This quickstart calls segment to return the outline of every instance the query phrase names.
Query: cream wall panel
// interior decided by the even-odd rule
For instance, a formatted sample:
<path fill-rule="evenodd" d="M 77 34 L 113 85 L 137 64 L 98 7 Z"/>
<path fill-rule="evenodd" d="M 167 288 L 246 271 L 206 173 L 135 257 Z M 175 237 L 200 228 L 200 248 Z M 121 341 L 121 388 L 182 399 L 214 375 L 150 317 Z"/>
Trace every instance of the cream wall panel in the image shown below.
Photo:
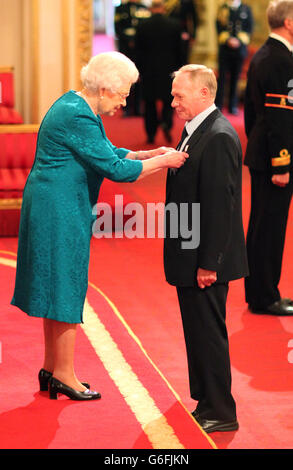
<path fill-rule="evenodd" d="M 14 66 L 15 88 L 15 107 L 22 115 L 24 110 L 23 103 L 22 85 L 23 53 L 22 48 L 23 38 L 22 15 L 22 0 L 0 0 L 0 66 Z"/>
<path fill-rule="evenodd" d="M 39 120 L 41 120 L 48 109 L 53 103 L 63 92 L 63 61 L 62 10 L 62 4 L 61 0 L 40 0 L 39 15 L 39 93 Z"/>

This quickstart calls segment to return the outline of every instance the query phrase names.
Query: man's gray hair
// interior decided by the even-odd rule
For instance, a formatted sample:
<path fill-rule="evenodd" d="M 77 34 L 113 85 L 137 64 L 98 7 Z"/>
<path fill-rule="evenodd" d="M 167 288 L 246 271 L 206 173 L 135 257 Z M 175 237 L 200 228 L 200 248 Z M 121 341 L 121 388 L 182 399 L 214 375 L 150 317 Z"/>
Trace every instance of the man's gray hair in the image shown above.
<path fill-rule="evenodd" d="M 107 52 L 101 53 L 91 58 L 87 65 L 82 68 L 81 73 L 81 80 L 84 87 L 90 91 L 96 93 L 99 89 L 104 88 L 115 92 L 122 86 L 129 83 L 134 84 L 138 79 L 139 73 L 135 65 L 128 57 L 116 51 Z"/>
<path fill-rule="evenodd" d="M 195 64 L 189 64 L 184 66 L 174 73 L 175 78 L 179 74 L 185 73 L 189 74 L 190 81 L 196 82 L 200 79 L 200 84 L 207 87 L 213 99 L 216 95 L 217 89 L 217 80 L 215 74 L 213 70 L 203 65 Z"/>
<path fill-rule="evenodd" d="M 288 18 L 293 19 L 293 0 L 275 0 L 271 1 L 267 9 L 267 16 L 269 25 L 272 30 L 280 28 L 284 26 L 285 19 Z"/>

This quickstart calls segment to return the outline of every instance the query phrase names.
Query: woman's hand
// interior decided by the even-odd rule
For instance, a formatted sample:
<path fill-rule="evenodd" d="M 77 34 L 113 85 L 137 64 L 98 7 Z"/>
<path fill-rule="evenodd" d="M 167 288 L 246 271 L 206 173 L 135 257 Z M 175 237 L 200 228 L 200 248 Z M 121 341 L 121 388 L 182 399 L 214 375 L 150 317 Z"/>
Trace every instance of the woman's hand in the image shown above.
<path fill-rule="evenodd" d="M 163 146 L 158 148 L 150 150 L 142 150 L 134 152 L 130 152 L 127 156 L 127 158 L 135 160 L 145 160 L 158 156 L 162 156 L 171 151 L 175 151 L 175 149 Z"/>
<path fill-rule="evenodd" d="M 165 153 L 163 157 L 166 161 L 166 167 L 169 168 L 179 168 L 184 164 L 186 160 L 189 156 L 188 153 L 176 151 L 174 149 L 173 151 Z"/>
<path fill-rule="evenodd" d="M 175 151 L 175 149 L 173 148 L 163 146 L 149 151 L 146 152 L 150 155 L 149 156 L 148 158 L 153 158 L 151 157 L 163 155 L 171 151 Z"/>
<path fill-rule="evenodd" d="M 137 180 L 139 180 L 156 172 L 163 169 L 168 168 L 180 168 L 184 164 L 186 160 L 189 156 L 186 152 L 180 152 L 173 150 L 167 152 L 162 155 L 157 155 L 151 158 L 146 159 L 142 162 L 143 168 L 141 173 Z"/>

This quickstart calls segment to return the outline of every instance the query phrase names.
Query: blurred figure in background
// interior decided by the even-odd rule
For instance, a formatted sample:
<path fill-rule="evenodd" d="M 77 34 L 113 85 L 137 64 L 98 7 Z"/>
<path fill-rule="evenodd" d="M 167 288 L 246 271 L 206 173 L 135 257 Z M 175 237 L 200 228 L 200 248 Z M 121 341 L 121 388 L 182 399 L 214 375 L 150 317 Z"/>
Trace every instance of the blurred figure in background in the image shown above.
<path fill-rule="evenodd" d="M 148 18 L 152 15 L 146 5 L 140 0 L 126 0 L 119 6 L 115 8 L 114 24 L 115 28 L 115 32 L 117 39 L 117 47 L 119 51 L 135 62 L 135 38 L 137 26 L 147 18 Z M 140 99 L 141 91 L 139 81 L 133 85 L 133 86 L 124 111 L 124 114 L 128 116 L 135 115 L 140 115 Z"/>
<path fill-rule="evenodd" d="M 238 82 L 242 69 L 244 60 L 247 55 L 247 47 L 249 43 L 253 27 L 253 18 L 251 8 L 243 3 L 239 0 L 229 0 L 219 8 L 216 24 L 218 36 L 219 51 L 218 60 L 218 88 L 216 100 L 216 104 L 221 111 L 224 105 L 225 91 L 225 85 L 227 82 L 227 74 L 229 74 L 230 84 L 228 103 L 229 112 L 236 116 L 238 112 Z"/>
<path fill-rule="evenodd" d="M 196 30 L 198 23 L 198 16 L 197 11 L 196 4 L 195 0 L 164 0 L 165 12 L 166 16 L 175 19 L 180 23 L 181 27 L 181 33 L 182 59 L 184 64 L 188 64 L 192 45 L 194 40 L 196 36 Z"/>
<path fill-rule="evenodd" d="M 144 102 L 144 113 L 145 127 L 148 138 L 148 143 L 153 143 L 159 126 L 161 126 L 166 138 L 167 142 L 171 142 L 172 138 L 170 132 L 173 125 L 173 109 L 171 106 L 172 98 L 171 94 L 172 84 L 172 73 L 182 65 L 181 30 L 179 22 L 171 18 L 165 16 L 164 0 L 153 0 L 151 8 L 152 16 L 138 26 L 136 36 L 136 63 L 141 76 L 142 88 L 142 95 Z M 158 116 L 158 111 L 157 107 L 159 99 L 162 103 L 162 108 L 161 117 Z"/>

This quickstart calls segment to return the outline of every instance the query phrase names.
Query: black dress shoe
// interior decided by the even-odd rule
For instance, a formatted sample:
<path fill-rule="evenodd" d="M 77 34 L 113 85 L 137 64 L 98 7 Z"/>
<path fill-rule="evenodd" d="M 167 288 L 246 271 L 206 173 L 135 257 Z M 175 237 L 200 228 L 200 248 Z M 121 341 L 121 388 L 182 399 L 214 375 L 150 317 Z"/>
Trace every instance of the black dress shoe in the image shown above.
<path fill-rule="evenodd" d="M 204 431 L 208 434 L 208 433 L 217 432 L 224 432 L 235 431 L 239 429 L 239 424 L 237 420 L 232 421 L 212 420 L 201 418 L 198 416 L 196 419 L 198 423 Z"/>
<path fill-rule="evenodd" d="M 49 380 L 52 376 L 52 373 L 42 368 L 39 372 L 38 376 L 40 388 L 40 391 L 48 391 L 48 384 Z M 82 385 L 89 389 L 90 389 L 90 384 L 83 382 Z"/>
<path fill-rule="evenodd" d="M 279 316 L 292 316 L 293 314 L 293 303 L 291 299 L 285 298 L 277 301 L 267 307 L 262 309 L 254 308 L 254 307 L 250 305 L 249 307 L 250 311 L 256 314 L 263 314 Z"/>
<path fill-rule="evenodd" d="M 196 409 L 192 411 L 191 414 L 194 418 L 196 420 L 200 417 L 199 413 Z"/>
<path fill-rule="evenodd" d="M 101 398 L 101 394 L 95 391 L 91 391 L 89 388 L 84 391 L 78 391 L 68 386 L 62 382 L 52 376 L 49 380 L 49 393 L 50 399 L 58 399 L 58 393 L 65 395 L 72 400 L 84 401 L 100 399 Z"/>

